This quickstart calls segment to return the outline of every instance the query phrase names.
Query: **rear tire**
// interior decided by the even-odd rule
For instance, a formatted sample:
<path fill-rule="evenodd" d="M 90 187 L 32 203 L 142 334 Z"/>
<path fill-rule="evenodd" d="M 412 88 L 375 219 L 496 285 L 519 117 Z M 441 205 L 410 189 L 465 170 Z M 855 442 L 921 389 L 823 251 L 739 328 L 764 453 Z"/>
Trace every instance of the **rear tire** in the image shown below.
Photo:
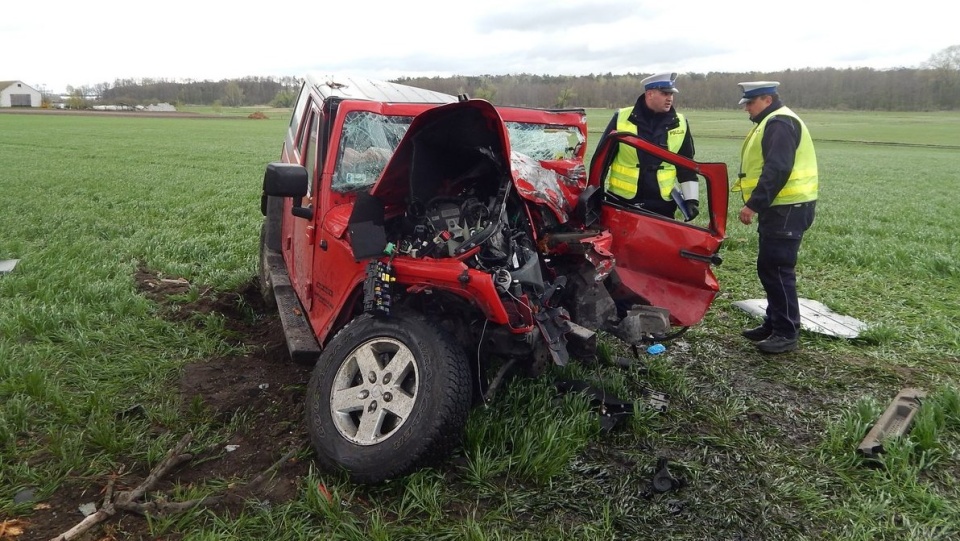
<path fill-rule="evenodd" d="M 307 391 L 307 423 L 312 443 L 321 464 L 328 468 L 344 468 L 355 482 L 377 483 L 438 463 L 448 457 L 462 440 L 471 402 L 470 371 L 465 353 L 452 336 L 414 313 L 398 313 L 388 318 L 375 318 L 370 315 L 360 316 L 340 331 L 323 351 L 311 377 Z"/>

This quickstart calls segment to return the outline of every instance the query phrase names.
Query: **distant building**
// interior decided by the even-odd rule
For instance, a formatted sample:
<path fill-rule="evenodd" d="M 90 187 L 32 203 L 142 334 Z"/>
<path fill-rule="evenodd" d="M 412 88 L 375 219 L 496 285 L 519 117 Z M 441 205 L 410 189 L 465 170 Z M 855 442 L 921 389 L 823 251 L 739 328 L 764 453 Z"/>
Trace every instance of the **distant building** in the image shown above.
<path fill-rule="evenodd" d="M 41 107 L 42 96 L 41 92 L 20 81 L 0 81 L 0 107 Z"/>

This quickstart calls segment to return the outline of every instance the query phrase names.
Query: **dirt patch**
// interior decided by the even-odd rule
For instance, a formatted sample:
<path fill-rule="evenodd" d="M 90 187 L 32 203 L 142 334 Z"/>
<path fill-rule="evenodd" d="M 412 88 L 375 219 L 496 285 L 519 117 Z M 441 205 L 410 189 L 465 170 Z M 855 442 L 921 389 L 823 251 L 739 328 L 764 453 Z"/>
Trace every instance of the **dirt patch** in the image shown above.
<path fill-rule="evenodd" d="M 200 286 L 198 296 L 187 295 L 193 286 L 184 280 L 164 277 L 142 267 L 135 275 L 137 286 L 144 295 L 161 304 L 165 319 L 202 326 L 205 315 L 221 315 L 232 336 L 249 351 L 246 355 L 211 358 L 183 366 L 179 384 L 184 416 L 203 415 L 226 424 L 240 414 L 244 420 L 239 429 L 221 445 L 199 452 L 189 461 L 175 469 L 156 486 L 157 491 L 168 493 L 176 485 L 200 485 L 213 480 L 221 480 L 241 486 L 269 468 L 292 449 L 306 450 L 308 438 L 304 422 L 303 401 L 310 370 L 289 360 L 279 318 L 265 307 L 255 279 L 233 292 L 221 292 Z M 83 518 L 77 508 L 84 503 L 102 504 L 107 479 L 85 479 L 66 483 L 27 518 L 25 531 L 16 541 L 48 540 L 70 529 Z M 294 458 L 284 462 L 270 481 L 253 494 L 241 489 L 233 491 L 216 509 L 221 514 L 233 514 L 254 498 L 267 505 L 285 502 L 296 497 L 299 485 L 308 472 L 310 461 Z M 121 512 L 83 536 L 80 540 L 150 540 L 145 519 L 135 514 Z M 150 472 L 144 470 L 128 472 L 117 478 L 115 491 L 131 490 L 142 482 Z"/>

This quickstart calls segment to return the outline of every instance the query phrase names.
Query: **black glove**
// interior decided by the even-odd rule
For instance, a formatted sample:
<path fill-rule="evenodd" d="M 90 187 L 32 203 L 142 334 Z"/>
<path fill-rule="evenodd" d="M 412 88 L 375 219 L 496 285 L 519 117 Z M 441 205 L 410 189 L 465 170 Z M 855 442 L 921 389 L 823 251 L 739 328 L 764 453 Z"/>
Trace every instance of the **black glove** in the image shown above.
<path fill-rule="evenodd" d="M 696 218 L 699 214 L 699 202 L 695 198 L 690 200 L 686 200 L 685 203 L 689 216 L 690 217 L 684 221 L 688 222 Z"/>

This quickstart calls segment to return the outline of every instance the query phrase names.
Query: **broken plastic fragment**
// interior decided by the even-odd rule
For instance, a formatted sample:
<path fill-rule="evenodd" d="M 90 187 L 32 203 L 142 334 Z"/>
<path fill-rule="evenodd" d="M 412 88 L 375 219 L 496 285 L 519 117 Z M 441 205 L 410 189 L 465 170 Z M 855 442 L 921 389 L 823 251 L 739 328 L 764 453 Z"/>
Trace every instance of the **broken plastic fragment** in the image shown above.
<path fill-rule="evenodd" d="M 16 493 L 13 500 L 15 504 L 20 504 L 28 502 L 34 500 L 36 491 L 32 488 L 28 488 L 20 491 Z"/>
<path fill-rule="evenodd" d="M 914 417 L 926 395 L 924 391 L 912 388 L 906 388 L 900 391 L 858 447 L 858 451 L 867 458 L 876 458 L 879 454 L 884 452 L 883 445 L 884 440 L 903 436 L 909 432 Z"/>
<path fill-rule="evenodd" d="M 659 456 L 652 481 L 652 486 L 654 491 L 660 493 L 679 488 L 680 482 L 671 475 L 668 468 L 668 459 Z"/>
<path fill-rule="evenodd" d="M 647 353 L 653 355 L 657 355 L 663 353 L 667 348 L 662 344 L 653 344 L 647 348 Z"/>
<path fill-rule="evenodd" d="M 9 260 L 0 260 L 0 275 L 2 275 L 13 271 L 17 264 L 21 260 L 17 259 L 13 259 Z"/>

